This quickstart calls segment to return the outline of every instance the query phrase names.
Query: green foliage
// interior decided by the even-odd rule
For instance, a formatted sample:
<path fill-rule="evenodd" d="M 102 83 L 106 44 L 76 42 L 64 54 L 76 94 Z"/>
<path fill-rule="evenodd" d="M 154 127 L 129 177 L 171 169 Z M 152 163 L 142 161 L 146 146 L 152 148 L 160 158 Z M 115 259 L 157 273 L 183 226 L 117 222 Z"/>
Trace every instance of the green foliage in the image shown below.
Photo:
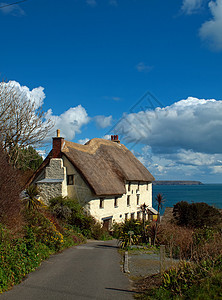
<path fill-rule="evenodd" d="M 16 163 L 16 167 L 21 170 L 23 171 L 30 170 L 36 171 L 43 161 L 43 159 L 38 153 L 32 146 L 30 146 L 26 148 L 19 148 L 18 151 L 19 153 L 18 158 Z"/>
<path fill-rule="evenodd" d="M 221 215 L 219 211 L 215 208 L 205 203 L 192 203 L 190 204 L 184 201 L 181 201 L 174 205 L 173 211 L 173 215 L 176 221 L 177 225 L 181 226 L 185 226 L 195 228 L 201 228 L 205 226 L 216 226 L 221 223 Z"/>
<path fill-rule="evenodd" d="M 149 289 L 143 294 L 135 298 L 139 299 L 157 299 L 161 300 L 174 299 L 172 300 L 181 299 L 196 299 L 203 300 L 217 299 L 221 299 L 222 295 L 222 289 L 221 285 L 222 275 L 222 257 L 218 256 L 215 260 L 206 260 L 199 263 L 181 262 L 179 266 L 175 268 L 171 268 L 162 275 L 162 283 L 157 287 Z"/>
<path fill-rule="evenodd" d="M 39 193 L 36 185 L 31 185 L 26 189 L 25 193 L 26 197 L 24 197 L 23 201 L 28 209 L 37 209 L 42 206 L 43 206 L 43 204 L 38 198 Z"/>
<path fill-rule="evenodd" d="M 26 216 L 25 214 L 26 219 L 36 238 L 37 242 L 40 242 L 44 244 L 52 250 L 57 251 L 61 249 L 63 245 L 64 241 L 63 236 L 56 227 L 52 219 L 47 218 L 44 214 L 39 211 L 35 210 L 36 211 L 26 211 Z"/>
<path fill-rule="evenodd" d="M 177 296 L 181 296 L 195 293 L 195 289 L 194 286 L 200 285 L 203 281 L 207 282 L 206 278 L 210 278 L 212 281 L 212 277 L 216 278 L 214 282 L 216 286 L 215 288 L 220 290 L 220 293 L 222 293 L 221 287 L 217 285 L 218 278 L 221 278 L 222 272 L 222 257 L 220 256 L 214 260 L 210 259 L 208 260 L 204 260 L 199 263 L 192 263 L 184 262 L 180 263 L 179 267 L 170 269 L 163 274 L 163 279 L 162 288 L 166 290 L 170 291 L 171 295 Z M 208 284 L 209 286 L 209 281 Z M 205 299 L 207 298 L 202 298 Z"/>
<path fill-rule="evenodd" d="M 71 226 L 60 227 L 52 217 L 48 216 L 42 210 L 33 210 L 25 209 L 23 212 L 24 216 L 24 220 L 26 224 L 23 229 L 23 233 L 21 237 L 17 238 L 13 237 L 10 231 L 4 226 L 0 224 L 0 293 L 9 289 L 13 285 L 18 283 L 29 273 L 37 268 L 41 262 L 47 258 L 52 254 L 57 252 L 65 248 L 84 242 L 85 240 L 81 233 L 76 232 Z"/>
<path fill-rule="evenodd" d="M 88 238 L 101 239 L 107 239 L 110 237 L 101 226 L 101 224 L 96 221 L 93 217 L 89 215 L 79 203 L 76 199 L 72 199 L 60 197 L 57 197 L 50 200 L 50 210 L 55 217 L 59 219 L 64 223 L 71 225 L 77 231 L 81 232 L 84 236 Z"/>
<path fill-rule="evenodd" d="M 127 220 L 123 223 L 119 224 L 114 224 L 113 228 L 114 230 L 114 237 L 118 239 L 121 247 L 124 248 L 128 247 L 131 243 L 131 245 L 136 245 L 142 243 L 144 234 L 144 226 L 143 222 L 137 220 L 129 219 L 131 220 Z M 129 231 L 133 231 L 134 233 L 131 237 L 131 239 L 128 233 Z M 149 226 L 149 222 L 148 221 L 145 225 L 146 230 L 147 230 Z"/>

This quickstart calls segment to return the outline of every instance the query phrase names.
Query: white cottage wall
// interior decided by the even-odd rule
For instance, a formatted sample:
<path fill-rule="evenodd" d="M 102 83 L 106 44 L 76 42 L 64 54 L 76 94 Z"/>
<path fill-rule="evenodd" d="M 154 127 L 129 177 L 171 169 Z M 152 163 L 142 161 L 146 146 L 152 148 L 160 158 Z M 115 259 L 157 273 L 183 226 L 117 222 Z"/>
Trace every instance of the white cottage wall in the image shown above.
<path fill-rule="evenodd" d="M 126 194 L 123 195 L 117 198 L 117 204 L 115 207 L 115 197 L 104 197 L 103 203 L 103 207 L 100 209 L 100 198 L 96 198 L 92 199 L 89 203 L 89 208 L 90 212 L 94 217 L 100 221 L 104 220 L 103 219 L 112 217 L 112 220 L 118 223 L 123 222 L 126 218 L 129 219 L 131 218 L 133 213 L 136 220 L 137 216 L 137 212 L 140 212 L 140 218 L 142 218 L 141 210 L 140 206 L 145 203 L 148 207 L 152 207 L 152 183 L 141 183 L 135 182 L 131 182 L 129 187 L 129 183 L 126 184 Z M 130 195 L 129 204 L 128 206 L 127 199 Z M 137 195 L 139 195 L 139 200 L 137 203 Z"/>

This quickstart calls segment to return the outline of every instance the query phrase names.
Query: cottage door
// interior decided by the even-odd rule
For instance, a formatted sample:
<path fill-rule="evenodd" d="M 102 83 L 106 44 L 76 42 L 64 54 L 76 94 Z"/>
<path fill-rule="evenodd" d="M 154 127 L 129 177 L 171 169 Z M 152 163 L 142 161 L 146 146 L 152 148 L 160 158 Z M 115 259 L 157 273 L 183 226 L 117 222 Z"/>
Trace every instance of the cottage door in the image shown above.
<path fill-rule="evenodd" d="M 113 218 L 108 218 L 104 220 L 103 221 L 103 228 L 108 231 L 111 229 L 112 219 Z"/>

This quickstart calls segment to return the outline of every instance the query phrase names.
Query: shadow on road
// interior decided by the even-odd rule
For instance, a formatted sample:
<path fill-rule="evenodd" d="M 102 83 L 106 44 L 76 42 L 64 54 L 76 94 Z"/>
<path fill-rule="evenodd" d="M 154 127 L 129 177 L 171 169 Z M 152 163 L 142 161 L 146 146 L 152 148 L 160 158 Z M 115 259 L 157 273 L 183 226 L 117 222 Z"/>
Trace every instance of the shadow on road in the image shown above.
<path fill-rule="evenodd" d="M 119 247 L 118 246 L 106 245 L 96 245 L 95 248 L 113 248 L 118 249 Z"/>
<path fill-rule="evenodd" d="M 122 292 L 126 292 L 134 294 L 141 294 L 141 292 L 138 292 L 130 290 L 123 289 L 111 288 L 106 288 L 104 289 L 118 291 Z"/>

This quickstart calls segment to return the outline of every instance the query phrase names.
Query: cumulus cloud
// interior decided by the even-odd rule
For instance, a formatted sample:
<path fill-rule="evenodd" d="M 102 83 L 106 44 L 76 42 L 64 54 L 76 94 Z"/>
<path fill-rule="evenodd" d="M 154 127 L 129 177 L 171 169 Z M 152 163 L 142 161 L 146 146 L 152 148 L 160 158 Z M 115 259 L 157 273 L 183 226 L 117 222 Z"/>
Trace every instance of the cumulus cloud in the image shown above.
<path fill-rule="evenodd" d="M 149 72 L 152 70 L 152 66 L 150 66 L 144 63 L 145 62 L 141 62 L 137 64 L 136 67 L 137 71 L 140 72 L 146 72 L 144 73 Z"/>
<path fill-rule="evenodd" d="M 48 110 L 46 118 L 47 118 L 51 119 L 54 123 L 55 124 L 54 128 L 62 130 L 61 131 L 61 136 L 62 136 L 68 140 L 72 140 L 75 138 L 76 134 L 81 132 L 81 127 L 89 123 L 90 119 L 85 109 L 85 108 L 80 105 L 77 105 L 79 106 L 69 108 L 69 109 L 60 115 L 59 116 L 55 115 L 53 115 L 52 110 Z M 52 138 L 50 137 L 55 134 L 52 133 L 49 134 L 51 135 L 47 138 Z"/>
<path fill-rule="evenodd" d="M 156 154 L 152 152 L 152 148 L 148 145 L 143 147 L 140 153 L 134 153 L 138 158 L 149 170 L 152 174 L 156 176 L 156 179 L 163 180 L 182 180 L 180 179 L 195 180 L 200 179 L 207 180 L 205 178 L 215 174 L 219 174 L 222 170 L 222 154 L 210 154 L 195 152 L 191 150 L 187 150 L 181 149 L 176 152 L 178 153 L 168 153 Z"/>
<path fill-rule="evenodd" d="M 202 25 L 199 32 L 201 38 L 209 43 L 210 47 L 214 50 L 222 50 L 222 36 L 221 32 L 222 26 L 222 0 L 218 0 L 214 1 L 210 1 L 209 4 L 209 8 L 211 12 L 212 16 L 212 20 L 207 21 L 203 24 Z"/>
<path fill-rule="evenodd" d="M 79 106 L 69 108 L 68 110 L 64 112 L 60 115 L 54 115 L 51 109 L 46 112 L 45 117 L 46 120 L 51 119 L 55 125 L 53 129 L 49 134 L 46 139 L 46 141 L 50 141 L 52 136 L 55 136 L 55 129 L 61 129 L 61 135 L 67 139 L 70 140 L 74 139 L 75 135 L 81 132 L 81 128 L 88 123 L 90 119 L 84 107 L 77 105 Z M 21 86 L 18 82 L 14 81 L 10 81 L 6 83 L 0 83 L 0 87 L 1 91 L 5 92 L 13 90 L 18 95 L 21 102 L 26 101 L 30 101 L 34 103 L 36 109 L 40 108 L 44 103 L 45 97 L 44 88 L 40 86 L 31 90 L 26 86 Z"/>
<path fill-rule="evenodd" d="M 21 101 L 32 101 L 35 105 L 36 108 L 38 108 L 42 106 L 44 102 L 45 97 L 44 88 L 40 86 L 40 87 L 30 90 L 27 86 L 23 86 L 18 83 L 19 82 L 14 81 L 11 81 L 7 82 L 1 82 L 0 85 L 1 90 L 5 92 L 3 93 L 8 93 L 12 90 L 16 92 L 16 93 L 19 97 Z"/>
<path fill-rule="evenodd" d="M 183 0 L 183 3 L 181 8 L 182 12 L 189 15 L 192 14 L 196 13 L 201 9 L 204 2 L 204 0 Z"/>
<path fill-rule="evenodd" d="M 164 108 L 157 108 L 153 110 L 145 110 L 130 114 L 124 115 L 121 121 L 115 126 L 115 132 L 123 136 L 124 140 L 127 142 L 135 142 L 135 141 L 150 145 L 155 153 L 168 153 L 177 152 L 179 149 L 192 150 L 196 152 L 213 153 L 222 153 L 222 141 L 221 137 L 222 125 L 222 101 L 217 101 L 213 99 L 208 100 L 189 97 L 185 100 L 182 100 Z"/>
<path fill-rule="evenodd" d="M 112 117 L 111 115 L 107 117 L 102 115 L 97 115 L 99 116 L 94 117 L 94 119 L 96 123 L 96 125 L 100 128 L 105 128 L 111 125 L 112 123 Z"/>
<path fill-rule="evenodd" d="M 12 5 L 8 6 L 8 3 L 1 2 L 0 5 L 0 7 L 4 7 L 0 9 L 1 12 L 6 15 L 10 14 L 11 15 L 16 16 L 20 16 L 25 15 L 25 11 L 18 5 Z"/>

